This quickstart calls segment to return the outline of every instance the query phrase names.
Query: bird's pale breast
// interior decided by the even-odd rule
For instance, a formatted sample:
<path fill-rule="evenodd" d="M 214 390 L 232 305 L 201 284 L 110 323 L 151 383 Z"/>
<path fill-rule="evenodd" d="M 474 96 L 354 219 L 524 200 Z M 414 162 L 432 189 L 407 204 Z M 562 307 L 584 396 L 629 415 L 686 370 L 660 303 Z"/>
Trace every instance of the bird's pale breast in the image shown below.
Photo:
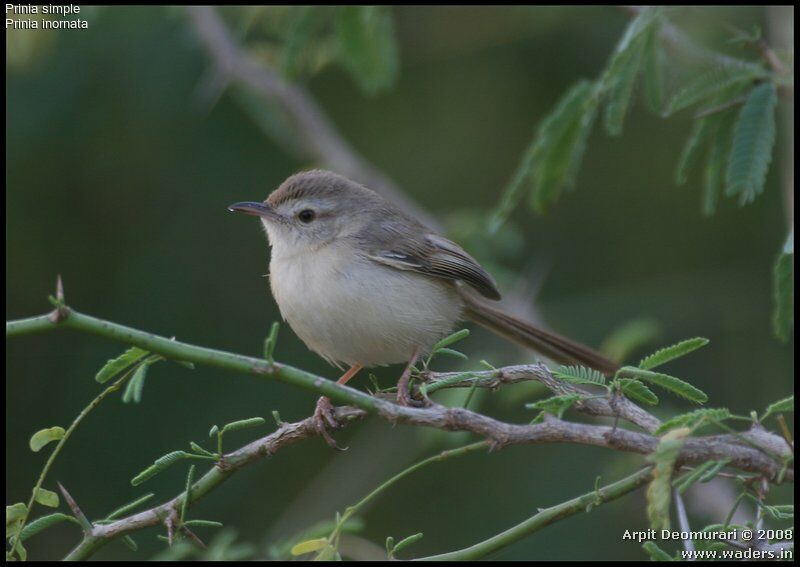
<path fill-rule="evenodd" d="M 270 265 L 270 279 L 272 291 L 283 317 L 308 347 L 331 362 L 369 366 L 383 365 L 408 361 L 415 348 L 424 353 L 437 341 L 448 333 L 461 315 L 462 303 L 451 283 L 412 272 L 394 269 L 356 255 L 336 243 L 323 248 L 286 257 L 273 255 Z"/>

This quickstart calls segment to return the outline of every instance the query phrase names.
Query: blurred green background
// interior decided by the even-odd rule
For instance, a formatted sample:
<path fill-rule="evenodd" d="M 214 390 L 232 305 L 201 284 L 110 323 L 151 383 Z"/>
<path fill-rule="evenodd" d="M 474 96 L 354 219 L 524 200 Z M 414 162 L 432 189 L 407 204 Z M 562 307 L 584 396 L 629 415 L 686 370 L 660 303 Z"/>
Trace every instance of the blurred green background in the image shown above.
<path fill-rule="evenodd" d="M 772 263 L 786 236 L 777 160 L 771 168 L 765 194 L 745 209 L 725 200 L 713 218 L 702 217 L 697 171 L 686 186 L 675 187 L 673 173 L 692 113 L 662 120 L 635 104 L 619 139 L 595 128 L 575 188 L 543 217 L 519 209 L 497 236 L 485 233 L 485 221 L 513 173 L 540 120 L 575 79 L 598 76 L 629 18 L 616 8 L 406 7 L 392 9 L 400 59 L 398 81 L 390 91 L 366 97 L 343 67 L 330 63 L 306 81 L 309 89 L 348 141 L 432 214 L 499 276 L 502 288 L 529 297 L 537 315 L 552 329 L 596 346 L 630 321 L 646 320 L 660 333 L 634 357 L 688 336 L 707 336 L 712 344 L 669 368 L 709 393 L 711 404 L 745 414 L 793 392 L 793 343 L 784 346 L 771 335 Z M 197 90 L 208 63 L 182 9 L 150 7 L 87 9 L 89 29 L 42 33 L 6 70 L 6 317 L 12 319 L 45 312 L 58 274 L 63 276 L 68 304 L 83 312 L 196 344 L 258 356 L 271 322 L 280 318 L 265 277 L 269 253 L 259 223 L 224 210 L 233 201 L 262 199 L 291 173 L 316 164 L 298 161 L 282 143 L 268 137 L 237 98 L 227 93 L 210 107 L 198 103 Z M 176 467 L 136 489 L 128 481 L 157 457 L 195 441 L 206 444 L 209 426 L 279 410 L 283 420 L 299 420 L 312 412 L 315 396 L 285 385 L 201 367 L 193 371 L 166 362 L 151 368 L 141 405 L 125 405 L 116 396 L 100 405 L 70 440 L 45 486 L 63 483 L 92 519 L 147 491 L 165 499 L 182 489 L 185 467 Z M 637 468 L 641 458 L 573 445 L 516 447 L 432 465 L 394 487 L 367 510 L 362 539 L 351 544 L 367 557 L 379 552 L 387 535 L 426 534 L 405 556 L 450 551 L 489 537 L 544 508 L 590 490 L 599 474 L 608 483 Z M 293 446 L 243 471 L 191 511 L 191 516 L 222 521 L 260 557 L 269 557 L 269 546 L 335 513 L 408 464 L 468 438 L 369 420 L 336 435 L 351 450 L 337 455 L 317 439 Z M 6 341 L 6 502 L 26 501 L 46 455 L 28 450 L 29 435 L 43 427 L 68 424 L 99 389 L 92 376 L 122 345 L 65 331 Z M 621 541 L 621 530 L 647 528 L 643 491 L 548 528 L 497 554 L 498 559 L 643 559 L 639 544 Z M 718 8 L 678 12 L 674 18 L 697 40 L 741 55 L 745 50 L 726 43 L 725 21 L 745 29 L 764 24 L 762 8 Z M 480 396 L 481 410 L 508 421 L 527 422 L 533 415 L 522 406 L 542 393 L 533 386 Z M 461 345 L 475 366 L 482 357 L 496 366 L 535 360 L 478 329 Z M 334 379 L 337 372 L 312 353 L 284 325 L 276 353 L 279 360 Z M 27 542 L 30 559 L 59 559 L 78 541 L 76 526 L 61 525 Z M 116 541 L 96 555 L 106 559 L 148 558 L 164 548 L 153 528 L 135 536 L 141 548 L 136 555 Z M 657 412 L 666 416 L 689 408 L 665 393 Z M 225 444 L 232 449 L 267 430 L 232 434 Z M 400 368 L 376 370 L 382 386 L 395 381 Z M 235 33 L 242 17 L 230 8 L 224 14 Z M 436 369 L 459 369 L 458 363 L 440 360 Z M 366 388 L 366 373 L 352 384 Z"/>

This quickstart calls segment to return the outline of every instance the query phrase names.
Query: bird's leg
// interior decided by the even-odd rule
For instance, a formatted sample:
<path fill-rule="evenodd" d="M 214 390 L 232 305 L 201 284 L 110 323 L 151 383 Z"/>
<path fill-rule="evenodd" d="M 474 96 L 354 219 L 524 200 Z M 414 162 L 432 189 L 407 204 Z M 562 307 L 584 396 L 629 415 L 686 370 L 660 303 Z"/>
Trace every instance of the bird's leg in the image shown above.
<path fill-rule="evenodd" d="M 411 370 L 418 358 L 419 352 L 417 348 L 415 348 L 408 363 L 401 376 L 397 384 L 397 402 L 403 406 L 414 406 L 421 407 L 422 405 L 412 399 L 409 392 L 409 383 L 411 374 Z"/>
<path fill-rule="evenodd" d="M 334 414 L 334 407 L 331 401 L 328 397 L 322 396 L 317 402 L 315 411 L 313 415 L 314 423 L 316 429 L 329 446 L 337 450 L 344 450 L 336 444 L 334 440 L 327 429 L 338 429 L 339 425 Z M 339 384 L 345 384 L 362 369 L 362 365 L 357 364 L 350 367 L 337 382 Z"/>

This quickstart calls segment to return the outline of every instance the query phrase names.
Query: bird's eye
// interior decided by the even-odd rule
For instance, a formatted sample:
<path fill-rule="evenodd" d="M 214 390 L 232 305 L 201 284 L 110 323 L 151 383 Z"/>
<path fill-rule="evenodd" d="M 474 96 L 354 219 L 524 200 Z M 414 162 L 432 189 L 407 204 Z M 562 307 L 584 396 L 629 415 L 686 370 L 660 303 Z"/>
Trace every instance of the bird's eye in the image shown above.
<path fill-rule="evenodd" d="M 298 217 L 300 221 L 304 223 L 308 223 L 315 219 L 315 212 L 310 209 L 304 209 L 298 213 Z"/>

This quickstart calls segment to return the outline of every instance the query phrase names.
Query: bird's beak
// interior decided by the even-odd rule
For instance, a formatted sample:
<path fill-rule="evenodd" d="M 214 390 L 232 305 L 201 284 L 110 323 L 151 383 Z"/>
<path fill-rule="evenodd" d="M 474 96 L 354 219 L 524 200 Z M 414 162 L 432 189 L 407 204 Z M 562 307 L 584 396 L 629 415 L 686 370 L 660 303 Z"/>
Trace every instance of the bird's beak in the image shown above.
<path fill-rule="evenodd" d="M 234 212 L 242 212 L 247 214 L 281 222 L 285 222 L 285 218 L 272 207 L 266 203 L 252 202 L 239 202 L 229 206 L 227 210 Z"/>

